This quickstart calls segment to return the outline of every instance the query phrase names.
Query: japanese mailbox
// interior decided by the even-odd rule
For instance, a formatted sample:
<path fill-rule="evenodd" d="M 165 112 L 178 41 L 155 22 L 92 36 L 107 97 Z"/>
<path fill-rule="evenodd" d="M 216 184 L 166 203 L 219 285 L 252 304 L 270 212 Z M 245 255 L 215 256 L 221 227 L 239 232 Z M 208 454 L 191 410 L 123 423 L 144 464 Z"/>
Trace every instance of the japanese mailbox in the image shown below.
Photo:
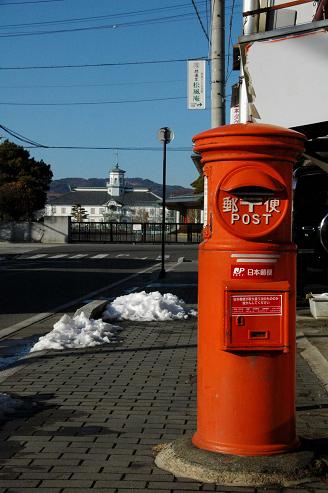
<path fill-rule="evenodd" d="M 193 445 L 206 450 L 239 455 L 270 455 L 291 450 L 298 446 L 295 425 L 295 266 L 296 248 L 291 240 L 292 176 L 293 164 L 303 150 L 305 137 L 299 133 L 271 125 L 247 123 L 214 128 L 194 137 L 195 151 L 201 154 L 204 176 L 204 239 L 199 249 L 199 305 L 197 430 L 193 438 Z"/>

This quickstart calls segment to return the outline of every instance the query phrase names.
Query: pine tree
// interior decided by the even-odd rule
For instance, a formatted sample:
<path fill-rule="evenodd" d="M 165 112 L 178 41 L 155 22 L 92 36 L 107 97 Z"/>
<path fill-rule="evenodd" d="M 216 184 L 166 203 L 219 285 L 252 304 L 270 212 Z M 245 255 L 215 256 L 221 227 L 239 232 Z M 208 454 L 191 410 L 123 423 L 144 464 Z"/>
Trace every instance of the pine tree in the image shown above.
<path fill-rule="evenodd" d="M 76 204 L 72 206 L 72 218 L 77 222 L 83 222 L 83 220 L 88 218 L 88 215 L 85 209 L 85 208 L 82 207 L 81 204 Z"/>
<path fill-rule="evenodd" d="M 22 147 L 15 144 L 6 139 L 0 146 L 0 220 L 32 220 L 35 212 L 43 208 L 46 202 L 47 197 L 46 193 L 48 189 L 53 175 L 49 165 L 30 157 L 29 152 Z"/>

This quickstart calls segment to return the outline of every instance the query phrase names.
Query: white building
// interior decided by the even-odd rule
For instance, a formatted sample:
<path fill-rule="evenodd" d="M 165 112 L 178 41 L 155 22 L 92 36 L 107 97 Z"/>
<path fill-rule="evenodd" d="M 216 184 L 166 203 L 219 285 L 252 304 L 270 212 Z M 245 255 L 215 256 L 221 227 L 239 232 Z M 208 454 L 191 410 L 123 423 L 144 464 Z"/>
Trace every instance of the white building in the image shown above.
<path fill-rule="evenodd" d="M 109 179 L 105 187 L 81 187 L 75 188 L 69 192 L 56 198 L 50 199 L 46 207 L 45 216 L 71 216 L 73 206 L 78 204 L 85 209 L 88 216 L 86 221 L 95 222 L 113 221 L 124 222 L 160 222 L 162 215 L 162 207 L 161 203 L 162 199 L 147 188 L 134 188 L 126 186 L 124 177 L 125 171 L 119 168 L 118 163 L 109 173 Z M 173 220 L 172 211 L 168 211 L 167 217 L 167 221 Z"/>

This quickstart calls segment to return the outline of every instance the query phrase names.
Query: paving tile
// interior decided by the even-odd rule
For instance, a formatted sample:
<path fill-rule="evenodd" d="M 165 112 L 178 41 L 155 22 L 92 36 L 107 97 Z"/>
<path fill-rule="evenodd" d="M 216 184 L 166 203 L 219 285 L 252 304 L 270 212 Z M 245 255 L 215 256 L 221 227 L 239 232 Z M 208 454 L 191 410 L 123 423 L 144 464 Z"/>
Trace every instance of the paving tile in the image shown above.
<path fill-rule="evenodd" d="M 2 491 L 5 491 L 5 493 L 41 493 L 39 492 L 46 493 L 60 493 L 62 489 L 58 488 L 42 488 L 42 490 L 38 488 L 31 488 L 27 487 L 19 488 L 14 487 L 16 488 L 9 488 L 5 490 L 0 489 L 0 493 L 2 493 Z"/>
<path fill-rule="evenodd" d="M 91 463 L 90 465 L 83 464 L 83 466 L 79 465 L 75 466 L 63 465 L 59 465 L 55 464 L 51 469 L 51 472 L 66 473 L 73 473 L 71 474 L 83 472 L 86 473 L 90 472 L 91 473 L 95 473 L 99 472 L 102 468 L 102 466 L 98 464 Z"/>
<path fill-rule="evenodd" d="M 52 487 L 59 488 L 63 488 L 67 487 L 72 488 L 91 488 L 93 481 L 89 479 L 77 480 L 70 479 L 69 481 L 65 480 L 43 480 L 41 484 L 40 483 L 40 488 Z"/>
<path fill-rule="evenodd" d="M 79 488 L 78 491 L 78 493 L 116 493 L 117 491 L 117 489 L 113 488 L 100 488 L 102 489 L 95 488 L 89 489 Z M 60 489 L 61 493 L 74 493 L 74 489 L 73 489 L 68 486 L 62 490 L 61 491 Z M 41 492 L 39 489 L 39 493 L 43 493 L 43 489 Z M 130 492 L 128 493 L 131 493 L 131 489 Z M 119 490 L 120 492 L 122 491 L 120 490 Z"/>
<path fill-rule="evenodd" d="M 133 481 L 127 481 L 123 480 L 119 481 L 110 481 L 112 480 L 102 481 L 100 480 L 95 482 L 95 488 L 104 488 L 108 487 L 111 488 L 126 489 L 130 489 L 131 493 L 135 490 L 145 490 L 147 482 L 142 480 L 138 481 L 137 480 Z"/>
<path fill-rule="evenodd" d="M 194 491 L 199 491 L 200 489 L 201 484 L 196 482 L 184 482 L 162 481 L 163 482 L 157 481 L 159 482 L 153 481 L 149 481 L 148 486 L 149 484 L 149 488 L 151 488 L 155 490 L 157 489 L 164 488 L 168 488 L 172 490 L 176 490 L 183 491 L 187 490 Z"/>
<path fill-rule="evenodd" d="M 212 491 L 216 491 L 216 485 L 214 484 L 203 484 L 201 487 L 201 491 L 208 491 L 206 492 Z"/>
<path fill-rule="evenodd" d="M 14 480 L 7 480 L 3 479 L 2 481 L 1 479 L 1 487 L 14 488 L 18 487 L 17 488 L 21 487 L 22 488 L 37 487 L 40 482 L 40 480 Z"/>
<path fill-rule="evenodd" d="M 145 481 L 163 481 L 167 480 L 170 481 L 168 482 L 173 481 L 174 477 L 172 474 L 163 472 L 163 474 L 161 474 L 161 470 L 159 474 L 153 473 L 147 473 L 149 474 L 141 473 L 140 474 L 134 473 L 126 473 L 124 476 L 124 480 L 132 481 L 136 480 L 140 480 L 142 479 Z"/>
<path fill-rule="evenodd" d="M 285 493 L 309 493 L 309 489 L 302 487 L 296 487 L 294 488 L 284 488 L 283 491 Z"/>
<path fill-rule="evenodd" d="M 32 416 L 17 415 L 0 430 L 0 439 L 13 444 L 12 458 L 0 460 L 1 472 L 9 475 L 11 484 L 4 493 L 37 491 L 58 493 L 77 492 L 130 493 L 138 491 L 165 493 L 204 491 L 255 493 L 255 488 L 227 487 L 176 478 L 154 466 L 152 446 L 187 434 L 191 436 L 196 426 L 196 386 L 190 384 L 190 377 L 195 375 L 196 327 L 195 320 L 181 323 L 167 323 L 164 329 L 158 330 L 158 324 L 126 324 L 123 345 L 110 352 L 104 347 L 90 350 L 53 354 L 52 358 L 30 363 L 27 369 L 5 381 L 7 391 L 37 396 L 48 395 L 44 403 L 52 408 L 42 408 Z M 328 399 L 308 366 L 298 359 L 298 406 L 314 406 L 328 403 Z M 312 436 L 319 431 L 322 435 L 328 428 L 328 413 L 322 408 L 318 410 L 299 410 L 301 426 Z M 325 492 L 325 485 L 315 482 L 310 493 Z M 297 489 L 284 489 L 284 493 L 308 493 L 308 486 Z M 256 493 L 275 493 L 280 490 L 259 489 Z M 24 485 L 16 484 L 12 481 L 24 481 Z"/>
<path fill-rule="evenodd" d="M 7 480 L 18 479 L 20 474 L 20 473 L 11 469 L 1 469 L 0 472 L 0 486 L 2 481 L 2 480 L 9 479 Z"/>
<path fill-rule="evenodd" d="M 249 487 L 231 486 L 222 486 L 218 485 L 217 487 L 216 485 L 216 491 L 232 492 L 249 493 L 254 493 L 256 490 L 256 488 Z"/>
<path fill-rule="evenodd" d="M 27 466 L 30 464 L 31 464 L 33 459 L 22 459 L 14 457 L 14 458 L 9 459 L 0 461 L 0 465 L 21 466 Z"/>
<path fill-rule="evenodd" d="M 67 480 L 72 476 L 72 472 L 52 472 L 36 471 L 32 471 L 30 472 L 25 472 L 21 474 L 19 478 L 20 480 L 31 479 L 40 479 L 38 480 L 51 479 Z"/>
<path fill-rule="evenodd" d="M 144 491 L 148 493 L 171 493 L 171 490 L 169 489 L 160 489 L 158 490 L 150 489 L 147 487 Z M 121 488 L 117 489 L 118 493 L 132 493 L 133 489 L 127 489 L 123 487 Z"/>
<path fill-rule="evenodd" d="M 31 463 L 34 466 L 53 466 L 55 461 L 46 459 L 47 460 L 42 459 L 42 455 L 41 457 L 37 459 L 33 459 Z M 69 465 L 74 466 L 79 465 L 81 461 L 77 459 L 72 459 L 68 460 L 68 459 L 63 460 L 59 458 L 56 462 L 57 465 Z"/>

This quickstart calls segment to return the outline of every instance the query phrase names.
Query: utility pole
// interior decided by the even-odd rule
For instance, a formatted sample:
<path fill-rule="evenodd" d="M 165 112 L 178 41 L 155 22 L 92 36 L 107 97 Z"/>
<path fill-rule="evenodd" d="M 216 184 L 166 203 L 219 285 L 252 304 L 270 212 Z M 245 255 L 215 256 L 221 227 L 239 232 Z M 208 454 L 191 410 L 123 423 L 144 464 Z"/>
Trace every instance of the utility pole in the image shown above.
<path fill-rule="evenodd" d="M 224 0 L 211 0 L 212 23 L 211 36 L 211 124 L 212 128 L 226 124 L 225 123 L 225 21 Z"/>

